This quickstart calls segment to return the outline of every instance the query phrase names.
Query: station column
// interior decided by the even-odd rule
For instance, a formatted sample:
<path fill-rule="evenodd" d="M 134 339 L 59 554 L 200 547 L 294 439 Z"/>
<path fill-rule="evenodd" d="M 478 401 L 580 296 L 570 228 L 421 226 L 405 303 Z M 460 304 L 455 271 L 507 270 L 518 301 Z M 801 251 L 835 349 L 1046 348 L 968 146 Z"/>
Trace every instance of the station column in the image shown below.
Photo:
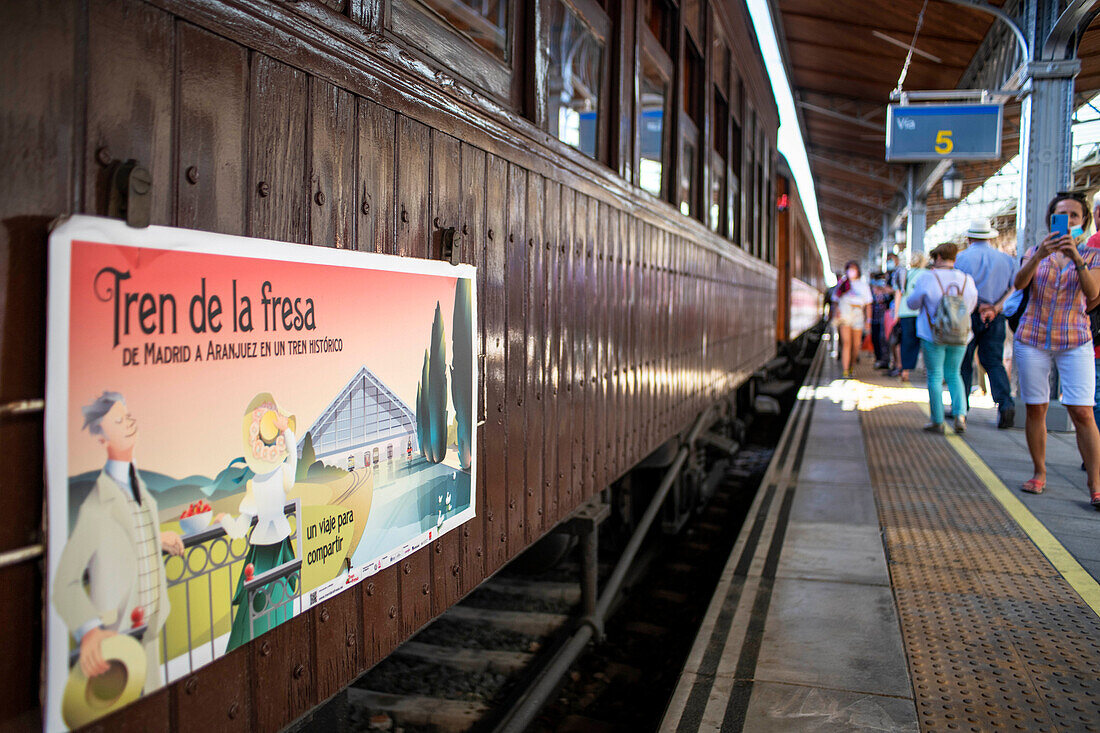
<path fill-rule="evenodd" d="M 926 253 L 925 237 L 927 210 L 927 198 L 919 192 L 916 180 L 917 172 L 916 167 L 911 165 L 909 170 L 908 187 L 908 200 L 907 238 L 910 254 Z"/>
<path fill-rule="evenodd" d="M 1096 0 L 1071 2 L 1062 13 L 1063 3 L 1053 0 L 1024 0 L 1021 20 L 1032 51 L 1032 60 L 1027 64 L 1021 119 L 1021 201 L 1017 208 L 1017 258 L 1021 257 L 1028 247 L 1041 240 L 1048 228 L 1046 217 L 1046 204 L 1056 192 L 1067 189 L 1071 182 L 1071 129 L 1074 101 L 1074 80 L 1080 70 L 1080 63 L 1076 56 L 1079 24 L 1096 4 Z"/>

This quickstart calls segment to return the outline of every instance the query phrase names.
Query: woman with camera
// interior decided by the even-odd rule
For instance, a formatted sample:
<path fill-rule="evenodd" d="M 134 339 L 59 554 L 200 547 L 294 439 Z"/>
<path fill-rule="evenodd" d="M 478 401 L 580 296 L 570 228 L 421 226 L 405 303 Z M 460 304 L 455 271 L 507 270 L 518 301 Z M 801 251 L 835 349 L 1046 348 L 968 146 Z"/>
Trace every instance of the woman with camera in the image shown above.
<path fill-rule="evenodd" d="M 1100 296 L 1100 250 L 1080 247 L 1090 220 L 1090 213 L 1083 197 L 1077 194 L 1059 193 L 1047 206 L 1052 230 L 1042 242 L 1027 249 L 1014 282 L 1016 290 L 1030 289 L 1014 338 L 1014 353 L 1022 398 L 1026 405 L 1026 437 L 1035 475 L 1021 486 L 1024 492 L 1039 494 L 1045 490 L 1046 416 L 1050 395 L 1049 377 L 1052 363 L 1058 367 L 1063 402 L 1074 424 L 1078 447 L 1086 467 L 1091 503 L 1100 508 L 1100 434 L 1093 416 L 1095 381 L 1095 366 L 1089 318 L 1086 314 L 1086 302 Z"/>

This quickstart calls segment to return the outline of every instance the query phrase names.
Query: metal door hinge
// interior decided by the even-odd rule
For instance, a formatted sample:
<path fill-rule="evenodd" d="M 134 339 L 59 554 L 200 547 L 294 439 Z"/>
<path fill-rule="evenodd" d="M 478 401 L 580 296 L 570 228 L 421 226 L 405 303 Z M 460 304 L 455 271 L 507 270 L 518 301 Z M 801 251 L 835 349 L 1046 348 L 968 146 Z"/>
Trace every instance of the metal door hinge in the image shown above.
<path fill-rule="evenodd" d="M 441 230 L 441 235 L 440 239 L 441 245 L 440 258 L 445 261 L 449 262 L 453 265 L 459 265 L 459 249 L 456 244 L 460 238 L 454 227 L 449 227 Z"/>
<path fill-rule="evenodd" d="M 137 228 L 149 227 L 151 215 L 151 199 L 152 180 L 150 172 L 131 158 L 123 162 L 118 162 L 111 176 L 108 200 L 108 215 L 125 220 L 128 225 Z"/>

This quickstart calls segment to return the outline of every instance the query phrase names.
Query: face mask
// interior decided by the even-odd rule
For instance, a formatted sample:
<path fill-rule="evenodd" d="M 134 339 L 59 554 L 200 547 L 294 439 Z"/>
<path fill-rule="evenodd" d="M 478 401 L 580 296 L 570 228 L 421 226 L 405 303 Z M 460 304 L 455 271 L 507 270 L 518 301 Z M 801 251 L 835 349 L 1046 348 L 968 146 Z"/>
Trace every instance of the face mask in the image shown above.
<path fill-rule="evenodd" d="M 854 269 L 848 269 L 847 274 L 848 278 L 853 280 L 858 278 L 858 270 Z"/>
<path fill-rule="evenodd" d="M 1076 240 L 1082 238 L 1084 235 L 1084 229 L 1080 226 L 1074 226 L 1070 228 L 1070 234 L 1072 238 Z"/>

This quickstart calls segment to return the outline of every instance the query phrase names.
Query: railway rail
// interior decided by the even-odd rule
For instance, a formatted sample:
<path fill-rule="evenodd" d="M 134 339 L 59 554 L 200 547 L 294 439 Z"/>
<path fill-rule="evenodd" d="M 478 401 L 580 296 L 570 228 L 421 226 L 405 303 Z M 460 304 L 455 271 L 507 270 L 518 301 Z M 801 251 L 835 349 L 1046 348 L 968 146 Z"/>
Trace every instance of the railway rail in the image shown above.
<path fill-rule="evenodd" d="M 636 559 L 621 566 L 623 527 L 632 523 L 618 511 L 600 526 L 600 553 L 596 567 L 600 587 L 605 587 L 618 568 L 623 578 L 620 590 L 608 597 L 608 615 L 599 633 L 583 636 L 581 657 L 561 662 L 563 651 L 577 642 L 576 630 L 595 626 L 586 612 L 584 543 L 579 541 L 552 568 L 530 572 L 531 559 L 522 557 L 488 580 L 398 648 L 326 706 L 299 722 L 296 733 L 326 730 L 393 730 L 408 733 L 463 733 L 467 731 L 564 731 L 645 730 L 659 720 L 714 586 L 773 451 L 806 362 L 804 353 L 794 356 L 794 371 L 755 385 L 763 407 L 778 397 L 781 411 L 757 416 L 750 429 L 755 441 L 739 447 L 734 455 L 712 448 L 703 463 L 712 473 L 713 490 L 680 521 L 668 521 L 672 506 L 657 506 L 666 519 L 639 533 Z M 653 470 L 632 480 L 657 482 L 662 472 Z M 777 371 L 788 372 L 792 366 L 780 358 L 770 365 Z M 557 678 L 552 670 L 563 665 L 567 674 Z M 679 471 L 675 478 L 681 483 L 688 471 Z"/>

